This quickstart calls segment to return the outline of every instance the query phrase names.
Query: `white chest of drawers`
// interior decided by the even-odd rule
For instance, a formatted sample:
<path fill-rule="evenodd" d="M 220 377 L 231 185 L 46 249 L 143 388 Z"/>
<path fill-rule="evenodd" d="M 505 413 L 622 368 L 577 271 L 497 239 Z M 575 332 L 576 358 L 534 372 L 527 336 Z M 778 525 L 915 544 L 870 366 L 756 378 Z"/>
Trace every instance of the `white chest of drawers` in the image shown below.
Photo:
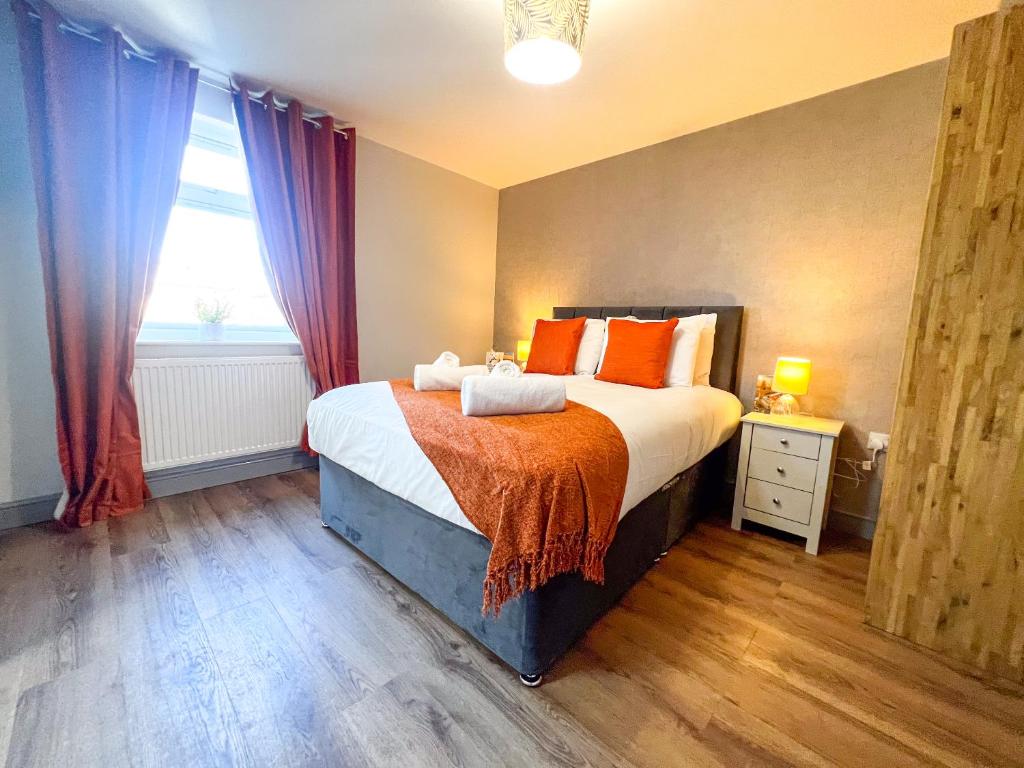
<path fill-rule="evenodd" d="M 837 438 L 843 426 L 843 421 L 802 416 L 777 416 L 751 412 L 742 418 L 742 432 L 732 522 L 732 528 L 739 530 L 746 519 L 806 538 L 806 551 L 816 556 L 821 532 L 827 520 L 832 475 L 835 463 Z"/>

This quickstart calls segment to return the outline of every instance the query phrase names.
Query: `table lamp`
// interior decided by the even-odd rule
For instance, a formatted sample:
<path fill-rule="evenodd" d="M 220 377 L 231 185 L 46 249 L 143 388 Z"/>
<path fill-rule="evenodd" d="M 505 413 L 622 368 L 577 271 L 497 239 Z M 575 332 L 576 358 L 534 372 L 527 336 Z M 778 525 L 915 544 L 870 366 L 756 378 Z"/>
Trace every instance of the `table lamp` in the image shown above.
<path fill-rule="evenodd" d="M 772 391 L 782 394 L 773 402 L 770 413 L 778 415 L 790 415 L 800 413 L 795 395 L 803 395 L 807 394 L 810 375 L 811 363 L 807 359 L 788 357 L 778 357 L 772 384 Z"/>
<path fill-rule="evenodd" d="M 516 347 L 516 359 L 525 370 L 525 364 L 529 356 L 531 347 L 531 340 L 527 339 L 517 340 Z"/>

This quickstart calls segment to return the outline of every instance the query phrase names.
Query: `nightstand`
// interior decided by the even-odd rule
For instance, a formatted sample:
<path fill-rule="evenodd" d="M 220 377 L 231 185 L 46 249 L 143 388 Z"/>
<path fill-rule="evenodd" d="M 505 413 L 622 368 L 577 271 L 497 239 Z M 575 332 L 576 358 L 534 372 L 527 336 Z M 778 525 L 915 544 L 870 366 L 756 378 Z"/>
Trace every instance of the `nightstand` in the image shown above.
<path fill-rule="evenodd" d="M 836 458 L 837 438 L 845 422 L 798 415 L 786 416 L 752 413 L 742 417 L 742 433 L 732 520 L 732 528 L 738 530 L 746 519 L 806 538 L 806 551 L 816 556 L 821 532 L 827 520 L 832 475 Z"/>

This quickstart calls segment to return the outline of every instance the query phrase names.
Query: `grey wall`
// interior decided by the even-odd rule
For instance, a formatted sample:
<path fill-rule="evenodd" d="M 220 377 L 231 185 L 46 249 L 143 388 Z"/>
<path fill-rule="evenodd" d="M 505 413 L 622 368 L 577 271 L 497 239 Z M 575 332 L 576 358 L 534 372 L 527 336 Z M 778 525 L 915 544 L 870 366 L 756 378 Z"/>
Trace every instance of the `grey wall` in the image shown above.
<path fill-rule="evenodd" d="M 363 138 L 358 140 L 356 189 L 357 291 L 361 373 L 364 380 L 410 375 L 413 363 L 430 360 L 445 348 L 481 361 L 492 340 L 494 266 L 498 191 Z M 0 517 L 19 514 L 9 503 L 60 492 L 62 485 L 56 454 L 52 393 L 32 181 L 13 16 L 8 3 L 0 4 L 0 90 L 5 96 L 6 115 L 0 122 L 0 429 Z"/>
<path fill-rule="evenodd" d="M 36 231 L 36 213 L 26 130 L 26 120 L 13 16 L 8 2 L 0 5 L 0 93 L 4 94 L 4 116 L 0 123 L 0 503 L 60 492 L 62 485 L 56 454 L 53 400 L 41 274 Z"/>
<path fill-rule="evenodd" d="M 868 430 L 889 432 L 925 209 L 945 71 L 944 60 L 510 188 L 500 192 L 495 309 L 496 344 L 507 350 L 555 305 L 742 304 L 747 308 L 740 366 L 743 399 L 749 408 L 757 373 L 771 374 L 778 355 L 808 356 L 813 362 L 811 392 L 801 403 L 818 415 L 845 419 L 849 425 L 841 441 L 840 455 L 862 457 Z M 837 479 L 833 510 L 875 519 L 880 479 L 876 472 L 865 486 Z M 872 526 L 835 514 L 833 519 L 869 534 Z"/>

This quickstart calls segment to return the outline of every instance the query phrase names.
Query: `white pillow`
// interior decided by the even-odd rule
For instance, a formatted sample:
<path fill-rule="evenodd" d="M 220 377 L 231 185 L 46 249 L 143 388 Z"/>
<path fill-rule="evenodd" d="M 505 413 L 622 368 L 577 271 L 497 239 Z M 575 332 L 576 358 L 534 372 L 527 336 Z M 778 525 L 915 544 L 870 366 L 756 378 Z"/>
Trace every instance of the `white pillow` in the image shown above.
<path fill-rule="evenodd" d="M 635 316 L 629 315 L 631 316 L 608 317 L 605 322 L 605 332 L 603 335 L 602 342 L 598 364 L 596 372 L 600 371 L 603 364 L 608 342 L 608 334 L 607 330 L 608 326 L 608 321 L 615 319 L 638 321 Z"/>
<path fill-rule="evenodd" d="M 606 324 L 604 319 L 588 318 L 585 323 L 583 335 L 579 347 L 574 369 L 574 373 L 578 375 L 591 375 L 595 373 L 602 358 L 604 348 L 605 328 Z"/>
<path fill-rule="evenodd" d="M 698 348 L 701 336 L 701 331 L 705 322 L 702 315 L 678 318 L 678 323 L 674 331 L 668 357 L 665 380 L 665 385 L 669 387 L 693 385 Z"/>
<path fill-rule="evenodd" d="M 716 312 L 699 316 L 703 319 L 703 325 L 700 332 L 700 337 L 695 364 L 693 378 L 693 385 L 710 385 L 710 376 L 714 347 L 717 317 Z"/>

